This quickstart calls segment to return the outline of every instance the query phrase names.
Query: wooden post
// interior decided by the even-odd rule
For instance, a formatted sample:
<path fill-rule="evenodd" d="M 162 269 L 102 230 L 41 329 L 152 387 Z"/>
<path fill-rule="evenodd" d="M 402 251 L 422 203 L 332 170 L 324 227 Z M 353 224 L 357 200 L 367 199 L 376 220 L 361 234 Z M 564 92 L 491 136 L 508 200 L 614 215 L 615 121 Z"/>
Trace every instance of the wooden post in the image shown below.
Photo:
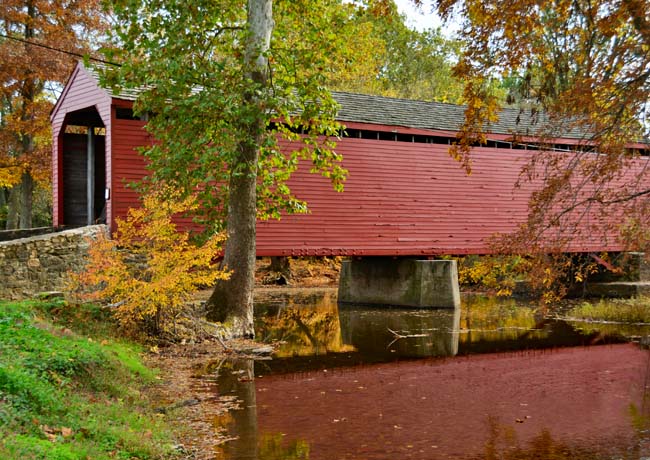
<path fill-rule="evenodd" d="M 94 134 L 94 126 L 88 126 L 87 153 L 87 225 L 93 225 L 95 213 L 94 205 L 95 191 L 95 157 Z"/>

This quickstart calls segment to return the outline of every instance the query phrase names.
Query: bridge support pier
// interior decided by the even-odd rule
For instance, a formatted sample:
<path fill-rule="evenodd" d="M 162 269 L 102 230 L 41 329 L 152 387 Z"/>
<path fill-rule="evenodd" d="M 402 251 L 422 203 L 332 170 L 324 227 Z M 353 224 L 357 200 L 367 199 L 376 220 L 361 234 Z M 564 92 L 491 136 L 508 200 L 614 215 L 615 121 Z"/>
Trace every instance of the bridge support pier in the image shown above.
<path fill-rule="evenodd" d="M 349 303 L 429 308 L 443 308 L 456 309 L 461 307 L 456 260 L 420 260 L 405 258 L 369 257 L 367 258 L 344 261 L 341 268 L 338 295 L 338 302 Z"/>
<path fill-rule="evenodd" d="M 615 298 L 620 297 L 631 297 L 643 295 L 646 296 L 650 295 L 650 263 L 646 257 L 646 254 L 641 252 L 629 252 L 620 255 L 622 260 L 618 264 L 623 271 L 622 275 L 609 273 L 599 276 L 588 277 L 586 284 L 581 291 L 577 293 L 578 296 Z"/>

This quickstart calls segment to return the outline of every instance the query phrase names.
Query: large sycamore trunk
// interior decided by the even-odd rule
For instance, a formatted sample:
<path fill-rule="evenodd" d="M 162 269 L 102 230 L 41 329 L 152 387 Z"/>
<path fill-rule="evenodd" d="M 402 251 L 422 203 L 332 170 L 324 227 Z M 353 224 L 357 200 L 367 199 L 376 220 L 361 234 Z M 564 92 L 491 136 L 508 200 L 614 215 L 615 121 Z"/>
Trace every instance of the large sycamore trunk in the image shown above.
<path fill-rule="evenodd" d="M 272 0 L 249 0 L 247 25 L 248 33 L 245 60 L 246 71 L 243 79 L 254 83 L 243 96 L 244 112 L 249 115 L 241 131 L 245 134 L 239 145 L 238 153 L 231 167 L 231 171 L 227 221 L 227 238 L 224 254 L 224 266 L 232 272 L 229 279 L 218 283 L 208 302 L 208 319 L 225 323 L 233 336 L 254 337 L 253 314 L 253 298 L 256 251 L 256 207 L 257 165 L 266 125 L 266 117 L 263 100 L 259 90 L 267 85 L 268 63 L 266 55 L 270 45 L 271 34 L 273 29 L 272 8 Z"/>
<path fill-rule="evenodd" d="M 254 337 L 253 320 L 253 298 L 256 251 L 256 169 L 257 149 L 250 145 L 243 147 L 241 154 L 251 160 L 244 169 L 241 174 L 231 175 L 227 224 L 227 238 L 225 246 L 223 265 L 232 272 L 230 278 L 217 283 L 208 303 L 209 310 L 208 319 L 224 323 L 234 336 Z"/>

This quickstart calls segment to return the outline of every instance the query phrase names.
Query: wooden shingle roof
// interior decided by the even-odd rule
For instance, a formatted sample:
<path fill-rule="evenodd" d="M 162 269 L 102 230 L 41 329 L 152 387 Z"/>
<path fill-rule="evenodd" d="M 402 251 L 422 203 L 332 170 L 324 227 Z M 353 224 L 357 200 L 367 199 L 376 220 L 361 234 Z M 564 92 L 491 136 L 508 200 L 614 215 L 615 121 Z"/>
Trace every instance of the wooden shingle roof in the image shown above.
<path fill-rule="evenodd" d="M 446 103 L 430 102 L 337 91 L 333 91 L 332 95 L 340 105 L 337 120 L 341 122 L 354 122 L 390 126 L 456 132 L 460 129 L 464 121 L 465 106 Z M 486 132 L 496 134 L 531 136 L 537 135 L 546 121 L 542 113 L 533 114 L 530 109 L 522 110 L 518 108 L 504 108 L 499 114 L 499 120 L 495 123 L 488 125 Z M 117 93 L 112 93 L 113 98 L 130 101 L 135 101 L 143 89 L 139 88 L 123 88 Z M 575 129 L 564 132 L 557 137 L 573 139 L 586 139 L 585 133 Z M 95 69 L 87 69 L 90 74 L 99 82 L 99 75 Z"/>
<path fill-rule="evenodd" d="M 464 121 L 466 106 L 445 103 L 420 101 L 387 97 L 343 92 L 333 92 L 334 97 L 341 106 L 337 118 L 340 122 L 356 122 L 406 127 L 432 130 L 459 131 Z M 516 134 L 526 136 L 533 136 L 537 134 L 547 121 L 541 113 L 534 114 L 530 109 L 506 108 L 500 111 L 499 120 L 495 123 L 488 125 L 486 132 L 497 134 Z M 578 130 L 572 130 L 561 134 L 562 138 L 581 139 L 586 137 L 584 133 Z"/>

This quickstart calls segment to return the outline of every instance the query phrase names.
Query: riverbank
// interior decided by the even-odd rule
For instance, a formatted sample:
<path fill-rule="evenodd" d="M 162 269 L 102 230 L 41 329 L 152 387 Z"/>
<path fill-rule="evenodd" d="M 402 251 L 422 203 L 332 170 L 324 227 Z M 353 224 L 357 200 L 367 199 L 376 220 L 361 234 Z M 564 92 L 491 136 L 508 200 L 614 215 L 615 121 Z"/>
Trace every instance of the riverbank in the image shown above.
<path fill-rule="evenodd" d="M 140 358 L 141 346 L 114 338 L 110 331 L 110 322 L 98 307 L 69 307 L 61 298 L 47 301 L 0 302 L 0 440 L 0 458 L 27 460 L 33 459 L 66 460 L 91 458 L 97 460 L 120 458 L 167 459 L 180 458 L 170 425 L 152 412 L 146 389 L 156 384 L 158 377 L 155 371 L 145 366 Z"/>
<path fill-rule="evenodd" d="M 107 310 L 91 306 L 67 306 L 61 299 L 42 302 L 0 303 L 0 437 L 0 458 L 27 459 L 130 458 L 172 460 L 178 459 L 203 460 L 219 458 L 219 451 L 232 434 L 225 431 L 227 421 L 240 412 L 241 401 L 216 384 L 217 375 L 226 368 L 228 358 L 262 359 L 269 350 L 254 342 L 238 340 L 225 343 L 209 340 L 144 347 L 117 339 Z M 335 287 L 313 289 L 296 283 L 291 287 L 257 287 L 255 301 L 272 301 L 290 310 L 299 298 L 325 294 L 335 297 Z M 480 308 L 472 305 L 472 331 L 479 329 Z M 326 314 L 316 325 L 329 332 Z M 299 317 L 309 327 L 312 317 Z M 240 375 L 239 382 L 248 382 L 248 376 Z M 324 339 L 312 330 L 313 339 Z M 339 333 L 340 326 L 331 330 Z"/>
<path fill-rule="evenodd" d="M 106 310 L 90 305 L 68 305 L 62 298 L 44 301 L 0 302 L 0 458 L 20 460 L 42 459 L 55 460 L 134 458 L 146 460 L 203 459 L 210 448 L 225 439 L 224 434 L 211 430 L 211 417 L 237 406 L 235 401 L 223 398 L 216 404 L 200 404 L 209 399 L 214 401 L 214 389 L 194 378 L 209 361 L 235 355 L 254 356 L 268 352 L 255 343 L 241 340 L 228 342 L 225 348 L 218 342 L 148 348 L 119 338 Z"/>
<path fill-rule="evenodd" d="M 131 458 L 161 460 L 214 458 L 214 447 L 226 439 L 228 435 L 210 421 L 238 405 L 233 398 L 217 396 L 216 388 L 209 378 L 194 378 L 209 373 L 208 366 L 227 357 L 239 356 L 255 358 L 270 351 L 253 342 L 237 340 L 224 343 L 218 340 L 147 347 L 124 340 L 117 332 L 108 311 L 92 305 L 68 305 L 62 298 L 39 301 L 12 302 L 0 300 L 0 458 L 22 460 L 39 459 L 58 460 Z M 311 286 L 335 283 L 338 270 L 335 261 L 300 262 L 293 262 L 291 283 Z M 259 285 L 274 284 L 273 273 L 264 269 L 268 261 L 261 261 Z"/>
<path fill-rule="evenodd" d="M 220 343 L 208 341 L 192 344 L 177 344 L 150 352 L 145 358 L 147 365 L 160 371 L 158 384 L 148 389 L 148 395 L 156 412 L 164 416 L 165 421 L 176 428 L 176 435 L 185 459 L 198 460 L 214 459 L 219 445 L 231 439 L 223 426 L 215 422 L 230 411 L 240 409 L 241 402 L 232 396 L 220 394 L 214 378 L 214 368 L 227 359 L 238 357 L 249 359 L 258 359 L 269 351 L 268 347 L 262 349 L 259 344 L 245 340 L 231 340 L 225 343 L 228 348 L 224 348 Z"/>

